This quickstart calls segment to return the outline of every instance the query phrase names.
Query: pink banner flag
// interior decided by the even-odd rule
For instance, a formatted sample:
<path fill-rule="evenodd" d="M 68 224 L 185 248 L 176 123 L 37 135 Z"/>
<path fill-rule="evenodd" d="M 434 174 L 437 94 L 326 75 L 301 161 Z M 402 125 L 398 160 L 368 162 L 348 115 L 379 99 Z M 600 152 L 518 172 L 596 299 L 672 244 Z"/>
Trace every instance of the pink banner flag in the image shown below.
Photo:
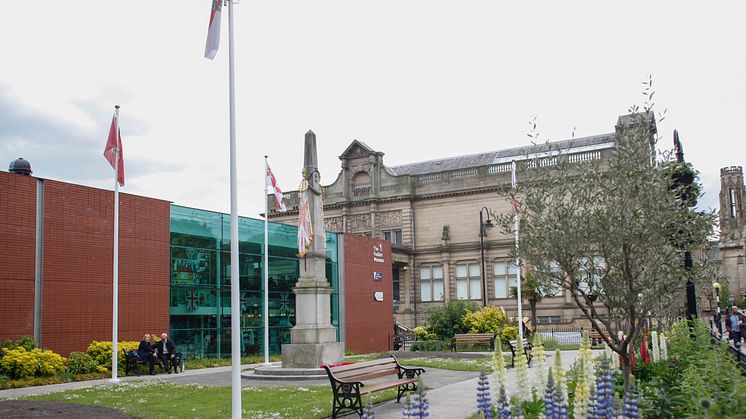
<path fill-rule="evenodd" d="M 308 199 L 308 185 L 298 191 L 299 197 L 299 209 L 298 232 L 298 242 L 299 256 L 302 257 L 306 254 L 311 244 L 313 234 L 312 229 L 310 209 Z M 306 183 L 304 179 L 304 184 Z"/>
<path fill-rule="evenodd" d="M 205 52 L 205 58 L 214 59 L 218 51 L 220 42 L 220 35 L 221 13 L 223 2 L 223 0 L 213 0 L 211 10 Z"/>
<path fill-rule="evenodd" d="M 117 180 L 120 186 L 124 186 L 125 182 L 124 177 L 124 161 L 121 136 L 118 124 L 118 117 L 116 113 L 113 118 L 104 152 L 103 154 L 106 159 L 115 170 L 117 170 Z"/>
<path fill-rule="evenodd" d="M 283 194 L 280 188 L 278 187 L 276 179 L 273 174 L 273 173 L 267 163 L 266 168 L 266 184 L 271 190 L 275 197 L 276 203 L 279 211 L 283 212 L 287 211 L 286 205 L 283 202 Z"/>

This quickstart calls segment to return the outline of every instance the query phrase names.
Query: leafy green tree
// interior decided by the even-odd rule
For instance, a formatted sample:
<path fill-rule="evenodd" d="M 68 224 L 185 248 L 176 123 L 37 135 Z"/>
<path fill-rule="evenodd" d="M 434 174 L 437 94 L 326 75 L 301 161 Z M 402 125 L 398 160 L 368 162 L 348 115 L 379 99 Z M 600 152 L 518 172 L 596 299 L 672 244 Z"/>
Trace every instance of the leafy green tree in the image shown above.
<path fill-rule="evenodd" d="M 479 307 L 474 302 L 461 300 L 450 300 L 448 304 L 442 307 L 436 307 L 431 310 L 428 316 L 427 322 L 433 332 L 437 335 L 439 339 L 450 341 L 456 333 L 468 333 L 468 327 L 464 322 L 465 317 L 468 312 L 478 311 Z"/>
<path fill-rule="evenodd" d="M 518 251 L 523 261 L 544 286 L 565 288 L 574 302 L 607 344 L 622 357 L 625 389 L 630 389 L 631 364 L 630 347 L 639 334 L 648 315 L 666 309 L 666 305 L 683 305 L 685 284 L 690 273 L 683 268 L 681 248 L 703 246 L 714 225 L 714 214 L 697 214 L 681 203 L 671 177 L 661 169 L 668 156 L 656 152 L 658 138 L 652 104 L 647 103 L 643 109 L 632 107 L 629 114 L 620 118 L 616 126 L 615 148 L 609 159 L 573 162 L 558 150 L 549 150 L 546 157 L 535 158 L 522 167 L 527 181 L 522 184 L 526 196 L 519 205 L 522 224 Z M 507 234 L 513 231 L 513 214 L 502 214 L 497 219 Z M 617 324 L 623 325 L 625 336 L 621 339 L 613 332 Z M 649 98 L 653 95 L 649 85 L 644 94 Z"/>
<path fill-rule="evenodd" d="M 553 289 L 546 283 L 540 280 L 531 272 L 527 272 L 526 274 L 521 276 L 521 296 L 523 301 L 528 302 L 531 314 L 530 321 L 531 321 L 531 325 L 535 330 L 537 323 L 537 305 L 542 301 L 544 297 L 553 295 Z M 517 298 L 517 287 L 511 287 L 510 294 L 512 298 Z"/>

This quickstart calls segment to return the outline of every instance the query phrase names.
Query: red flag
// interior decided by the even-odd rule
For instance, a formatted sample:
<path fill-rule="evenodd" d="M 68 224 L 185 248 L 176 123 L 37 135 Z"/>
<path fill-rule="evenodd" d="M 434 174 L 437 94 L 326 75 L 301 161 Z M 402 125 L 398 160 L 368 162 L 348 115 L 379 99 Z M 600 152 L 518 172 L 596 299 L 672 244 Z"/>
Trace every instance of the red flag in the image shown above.
<path fill-rule="evenodd" d="M 117 172 L 117 180 L 120 186 L 124 186 L 125 182 L 124 177 L 124 161 L 121 136 L 118 124 L 118 116 L 115 112 L 111 125 L 109 134 L 103 155 L 110 164 Z M 118 157 L 118 164 L 117 161 L 117 155 Z"/>
<path fill-rule="evenodd" d="M 280 211 L 283 212 L 287 211 L 286 206 L 282 201 L 283 199 L 283 194 L 281 190 L 277 185 L 277 182 L 268 164 L 265 164 L 266 168 L 266 179 L 265 181 L 267 186 L 270 187 L 272 192 L 275 196 L 276 203 Z"/>
<path fill-rule="evenodd" d="M 209 59 L 214 59 L 219 47 L 220 39 L 220 34 L 221 12 L 223 4 L 223 0 L 213 0 L 212 4 L 208 30 L 208 34 L 204 56 Z"/>

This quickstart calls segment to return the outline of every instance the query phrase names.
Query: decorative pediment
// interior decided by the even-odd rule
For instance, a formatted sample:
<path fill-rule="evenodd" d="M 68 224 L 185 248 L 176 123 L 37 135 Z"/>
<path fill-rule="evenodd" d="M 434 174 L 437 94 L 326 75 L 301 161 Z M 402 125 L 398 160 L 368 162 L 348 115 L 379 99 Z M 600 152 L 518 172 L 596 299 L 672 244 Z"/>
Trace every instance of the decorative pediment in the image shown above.
<path fill-rule="evenodd" d="M 353 142 L 347 147 L 343 153 L 339 156 L 340 160 L 344 160 L 358 157 L 365 156 L 372 154 L 382 154 L 375 151 L 368 146 L 362 142 L 358 140 L 353 140 Z"/>

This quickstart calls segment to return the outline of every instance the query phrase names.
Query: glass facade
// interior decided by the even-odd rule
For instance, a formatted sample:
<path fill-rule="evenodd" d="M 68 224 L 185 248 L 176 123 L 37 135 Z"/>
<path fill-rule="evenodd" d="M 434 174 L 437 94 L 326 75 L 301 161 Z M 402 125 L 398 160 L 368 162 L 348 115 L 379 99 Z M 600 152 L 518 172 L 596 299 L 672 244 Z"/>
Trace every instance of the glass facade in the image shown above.
<path fill-rule="evenodd" d="M 170 219 L 171 282 L 170 295 L 170 318 L 171 336 L 186 356 L 231 356 L 230 242 L 230 215 L 180 206 L 172 205 Z M 283 343 L 290 343 L 290 329 L 295 323 L 295 298 L 292 289 L 299 276 L 299 261 L 297 257 L 297 227 L 269 222 L 269 354 L 279 354 Z M 239 217 L 239 269 L 241 296 L 241 354 L 263 354 L 263 314 L 264 221 Z M 333 289 L 331 297 L 332 323 L 339 335 L 338 272 L 338 239 L 335 233 L 327 233 L 326 241 L 327 247 L 326 273 Z"/>

